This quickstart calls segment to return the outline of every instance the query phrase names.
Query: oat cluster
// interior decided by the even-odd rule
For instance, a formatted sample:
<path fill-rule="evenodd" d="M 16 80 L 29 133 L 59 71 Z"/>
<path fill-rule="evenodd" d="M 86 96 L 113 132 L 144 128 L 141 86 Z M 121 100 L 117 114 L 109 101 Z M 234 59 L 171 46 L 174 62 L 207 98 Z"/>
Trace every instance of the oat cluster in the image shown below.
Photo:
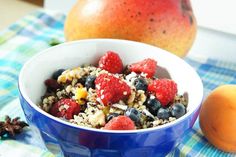
<path fill-rule="evenodd" d="M 52 85 L 47 83 L 47 90 L 40 100 L 43 100 L 39 103 L 39 107 L 43 109 L 44 111 L 49 112 L 53 105 L 61 99 L 66 98 L 72 99 L 80 105 L 80 113 L 74 115 L 72 119 L 67 119 L 60 117 L 62 119 L 70 122 L 77 125 L 82 126 L 94 128 L 102 129 L 112 115 L 124 115 L 128 108 L 133 108 L 141 113 L 140 118 L 136 124 L 135 122 L 136 129 L 141 129 L 154 127 L 168 123 L 172 121 L 176 120 L 176 117 L 170 116 L 164 119 L 159 118 L 151 113 L 148 109 L 146 105 L 147 99 L 154 98 L 155 96 L 142 90 L 137 90 L 135 84 L 136 80 L 140 78 L 144 80 L 148 83 L 153 80 L 151 78 L 147 78 L 145 74 L 137 74 L 133 72 L 118 74 L 113 74 L 118 78 L 127 83 L 130 87 L 131 93 L 127 99 L 123 100 L 113 104 L 104 105 L 101 100 L 98 96 L 95 88 L 90 84 L 86 83 L 86 78 L 91 77 L 97 78 L 100 74 L 109 73 L 108 71 L 89 65 L 78 67 L 72 69 L 68 69 L 61 73 L 57 78 L 55 84 L 59 84 L 60 88 L 53 89 Z M 187 99 L 181 95 L 176 95 L 175 100 L 171 103 L 181 103 L 187 107 Z M 60 111 L 68 107 L 66 104 L 58 109 Z"/>

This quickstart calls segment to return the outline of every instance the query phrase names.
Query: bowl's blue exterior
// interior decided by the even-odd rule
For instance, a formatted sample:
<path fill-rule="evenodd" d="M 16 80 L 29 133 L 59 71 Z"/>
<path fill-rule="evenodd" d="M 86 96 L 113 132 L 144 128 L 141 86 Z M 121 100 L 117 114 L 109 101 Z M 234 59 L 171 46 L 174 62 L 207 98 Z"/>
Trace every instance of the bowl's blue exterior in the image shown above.
<path fill-rule="evenodd" d="M 147 130 L 143 132 L 133 133 L 117 133 L 99 132 L 95 131 L 87 130 L 83 128 L 78 128 L 67 125 L 55 120 L 50 118 L 39 112 L 28 103 L 20 93 L 20 102 L 25 114 L 26 118 L 30 125 L 36 126 L 40 132 L 45 141 L 50 137 L 54 140 L 60 145 L 65 157 L 132 157 L 151 157 L 164 156 L 170 152 L 178 143 L 180 139 L 186 131 L 192 127 L 197 117 L 199 112 L 199 107 L 197 110 L 181 121 L 179 121 L 170 126 L 155 130 Z"/>

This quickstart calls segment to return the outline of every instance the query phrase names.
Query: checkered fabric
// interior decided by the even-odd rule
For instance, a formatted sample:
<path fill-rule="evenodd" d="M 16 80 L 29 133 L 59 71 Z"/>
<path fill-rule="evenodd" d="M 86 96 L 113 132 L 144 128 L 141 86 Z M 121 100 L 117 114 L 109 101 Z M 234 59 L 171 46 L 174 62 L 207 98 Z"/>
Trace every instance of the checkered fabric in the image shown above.
<path fill-rule="evenodd" d="M 0 32 L 0 117 L 1 119 L 7 114 L 11 116 L 19 116 L 24 120 L 25 118 L 17 98 L 18 96 L 17 81 L 19 72 L 22 66 L 31 56 L 44 49 L 50 47 L 50 41 L 56 39 L 62 42 L 64 41 L 63 26 L 65 17 L 62 13 L 51 12 L 43 10 L 39 10 L 23 18 L 2 32 Z M 204 94 L 205 96 L 213 89 L 222 84 L 236 84 L 236 63 L 231 63 L 212 59 L 193 56 L 188 56 L 185 60 L 195 69 L 202 79 L 204 86 Z M 29 129 L 22 134 L 16 137 L 16 141 L 0 139 L 0 156 L 11 157 L 11 153 L 13 149 L 15 154 L 20 157 L 30 156 L 33 153 L 41 157 L 62 156 L 53 144 L 49 146 L 50 150 L 55 155 L 52 155 L 42 143 L 38 134 Z M 193 128 L 184 136 L 179 145 L 169 156 L 236 156 L 236 154 L 225 153 L 215 148 L 207 142 L 200 129 L 198 119 Z"/>
<path fill-rule="evenodd" d="M 25 61 L 26 61 L 33 55 L 41 50 L 50 47 L 49 43 L 54 39 L 61 41 L 63 41 L 63 26 L 65 15 L 53 12 L 47 12 L 39 11 L 34 13 L 27 16 L 21 20 L 10 26 L 9 28 L 2 32 L 0 32 L 0 106 L 8 102 L 17 97 L 18 93 L 17 85 L 18 75 L 21 68 Z"/>

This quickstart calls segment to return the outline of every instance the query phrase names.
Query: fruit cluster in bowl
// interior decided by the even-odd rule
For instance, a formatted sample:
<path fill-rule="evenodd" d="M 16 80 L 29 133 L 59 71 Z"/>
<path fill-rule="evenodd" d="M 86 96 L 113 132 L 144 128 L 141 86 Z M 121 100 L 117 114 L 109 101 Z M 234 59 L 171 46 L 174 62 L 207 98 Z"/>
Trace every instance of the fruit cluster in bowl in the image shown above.
<path fill-rule="evenodd" d="M 122 60 L 116 52 L 108 51 L 99 59 L 98 66 L 90 65 L 83 65 L 70 69 L 60 69 L 54 72 L 51 78 L 44 81 L 47 88 L 46 92 L 42 97 L 39 106 L 41 108 L 52 115 L 80 126 L 84 126 L 94 128 L 110 130 L 129 130 L 149 128 L 168 123 L 177 119 L 187 113 L 187 99 L 182 95 L 178 94 L 177 84 L 173 80 L 165 78 L 160 79 L 155 74 L 158 69 L 156 60 L 149 58 L 124 66 Z"/>

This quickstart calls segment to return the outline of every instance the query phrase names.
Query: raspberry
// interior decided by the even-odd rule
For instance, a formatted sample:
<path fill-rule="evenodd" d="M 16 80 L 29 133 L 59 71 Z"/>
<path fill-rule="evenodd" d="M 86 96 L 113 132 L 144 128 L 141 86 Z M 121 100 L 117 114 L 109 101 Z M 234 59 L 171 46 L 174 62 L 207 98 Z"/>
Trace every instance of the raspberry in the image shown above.
<path fill-rule="evenodd" d="M 102 69 L 106 70 L 111 73 L 115 74 L 116 73 L 121 73 L 123 69 L 123 65 L 122 61 L 117 53 L 110 51 L 108 51 L 105 55 L 100 58 L 98 67 Z"/>
<path fill-rule="evenodd" d="M 104 127 L 104 129 L 109 130 L 135 130 L 135 125 L 133 121 L 128 117 L 126 116 L 121 115 L 116 117 L 115 117 L 110 120 Z"/>
<path fill-rule="evenodd" d="M 137 73 L 146 73 L 147 75 L 147 77 L 153 77 L 156 71 L 157 67 L 157 62 L 155 60 L 148 58 L 149 59 L 145 59 L 139 62 L 134 63 L 129 66 L 129 70 L 134 72 Z"/>
<path fill-rule="evenodd" d="M 95 83 L 96 92 L 99 98 L 100 98 L 104 105 L 106 105 L 109 103 L 115 103 L 126 98 L 131 94 L 131 90 L 129 86 L 125 82 L 118 78 L 113 75 L 109 74 L 101 74 L 96 78 Z"/>
<path fill-rule="evenodd" d="M 170 102 L 174 100 L 175 96 L 177 93 L 177 85 L 173 80 L 167 79 L 159 79 L 154 81 L 148 85 L 148 91 L 155 93 L 156 98 L 159 100 L 162 106 L 165 106 Z"/>
<path fill-rule="evenodd" d="M 54 116 L 59 117 L 65 118 L 69 120 L 70 119 L 72 119 L 74 115 L 77 115 L 80 111 L 80 105 L 75 102 L 74 100 L 66 98 L 60 100 L 54 104 L 53 105 L 49 112 Z"/>

